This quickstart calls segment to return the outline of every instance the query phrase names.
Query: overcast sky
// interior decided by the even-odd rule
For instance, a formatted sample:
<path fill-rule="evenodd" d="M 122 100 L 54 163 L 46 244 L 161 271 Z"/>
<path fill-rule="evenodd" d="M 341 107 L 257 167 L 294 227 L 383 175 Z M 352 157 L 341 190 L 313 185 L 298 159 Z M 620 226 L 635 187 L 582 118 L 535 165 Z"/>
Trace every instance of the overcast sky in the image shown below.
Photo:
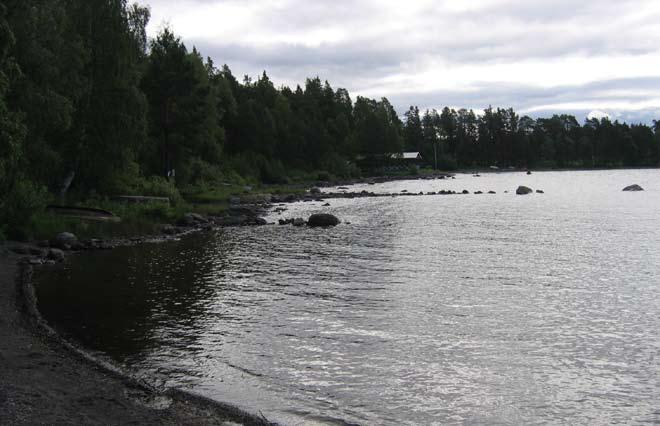
<path fill-rule="evenodd" d="M 245 73 L 255 77 L 265 70 L 276 85 L 302 85 L 306 77 L 318 75 L 336 88 L 345 86 L 353 96 L 387 97 L 401 114 L 413 103 L 423 109 L 447 106 L 481 109 L 489 105 L 513 108 L 522 115 L 545 116 L 554 113 L 574 113 L 581 119 L 589 114 L 609 116 L 630 122 L 647 122 L 660 117 L 660 0 L 411 0 L 405 1 L 383 0 L 141 0 L 151 6 L 152 18 L 149 29 L 152 37 L 167 24 L 191 47 L 195 45 L 204 56 L 210 56 L 218 65 L 227 63 L 239 80 Z"/>

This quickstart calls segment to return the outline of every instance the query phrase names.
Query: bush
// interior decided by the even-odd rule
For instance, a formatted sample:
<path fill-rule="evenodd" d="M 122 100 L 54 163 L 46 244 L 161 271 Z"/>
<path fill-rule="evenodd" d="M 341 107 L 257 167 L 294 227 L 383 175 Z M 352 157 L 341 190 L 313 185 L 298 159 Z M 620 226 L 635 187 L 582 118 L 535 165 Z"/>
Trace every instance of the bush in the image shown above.
<path fill-rule="evenodd" d="M 258 158 L 259 164 L 260 181 L 267 184 L 288 184 L 289 180 L 284 167 L 280 160 L 269 160 L 261 156 Z"/>
<path fill-rule="evenodd" d="M 317 174 L 317 180 L 320 181 L 324 181 L 328 182 L 334 180 L 334 176 L 328 172 L 326 171 L 319 171 Z"/>
<path fill-rule="evenodd" d="M 168 197 L 173 205 L 178 205 L 182 203 L 183 199 L 179 191 L 173 182 L 161 176 L 152 176 L 148 178 L 144 178 L 137 181 L 136 190 L 142 195 L 153 196 Z"/>
<path fill-rule="evenodd" d="M 232 171 L 234 175 L 242 177 L 243 183 L 250 182 L 257 182 L 259 179 L 259 168 L 256 162 L 255 156 L 245 153 L 234 156 L 225 158 L 225 169 Z"/>
<path fill-rule="evenodd" d="M 21 180 L 10 191 L 0 205 L 0 224 L 3 224 L 0 230 L 6 237 L 18 239 L 27 239 L 29 236 L 29 225 L 31 220 L 34 215 L 44 210 L 45 206 L 48 201 L 48 195 L 46 189 L 27 180 Z"/>
<path fill-rule="evenodd" d="M 181 173 L 177 174 L 177 183 L 181 185 L 208 186 L 217 184 L 222 181 L 224 177 L 221 169 L 218 165 L 214 165 L 207 162 L 198 157 L 194 157 L 187 162 L 186 166 L 182 169 Z"/>
<path fill-rule="evenodd" d="M 443 155 L 438 158 L 438 167 L 440 170 L 449 171 L 457 170 L 458 166 L 457 162 L 455 158 L 449 155 Z"/>

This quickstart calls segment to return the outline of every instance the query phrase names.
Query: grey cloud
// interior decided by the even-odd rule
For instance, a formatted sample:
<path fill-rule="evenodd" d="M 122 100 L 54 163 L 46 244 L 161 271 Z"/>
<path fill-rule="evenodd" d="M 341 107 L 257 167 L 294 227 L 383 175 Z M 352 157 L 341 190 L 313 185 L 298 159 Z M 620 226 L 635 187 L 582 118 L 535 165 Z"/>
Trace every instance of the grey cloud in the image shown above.
<path fill-rule="evenodd" d="M 403 112 L 411 105 L 418 105 L 422 110 L 449 106 L 479 110 L 491 105 L 495 107 L 511 107 L 521 114 L 526 110 L 539 106 L 584 101 L 620 100 L 643 101 L 653 98 L 653 93 L 628 95 L 609 95 L 605 93 L 614 90 L 635 92 L 650 87 L 660 88 L 660 77 L 647 77 L 643 78 L 616 79 L 580 85 L 575 85 L 550 88 L 543 88 L 507 83 L 479 83 L 469 92 L 457 90 L 442 90 L 391 95 L 389 99 L 398 111 Z M 624 121 L 649 123 L 654 119 L 660 119 L 660 105 L 659 107 L 633 111 L 622 111 L 614 109 L 603 109 L 613 117 Z M 526 114 L 535 117 L 540 117 L 563 113 L 572 113 L 583 120 L 592 109 L 578 109 L 560 110 L 548 108 L 534 111 Z"/>
<path fill-rule="evenodd" d="M 318 75 L 339 87 L 359 92 L 380 84 L 389 76 L 403 73 L 428 59 L 457 65 L 472 64 L 512 64 L 532 60 L 548 60 L 559 61 L 563 58 L 579 56 L 584 58 L 609 56 L 659 54 L 660 39 L 658 31 L 651 31 L 660 17 L 657 13 L 636 14 L 640 7 L 652 4 L 649 0 L 609 0 L 576 2 L 572 0 L 504 0 L 467 11 L 451 11 L 446 7 L 452 0 L 434 2 L 408 22 L 384 19 L 382 4 L 375 0 L 356 1 L 340 0 L 290 0 L 282 2 L 223 0 L 183 0 L 191 9 L 202 4 L 223 3 L 261 5 L 247 31 L 277 34 L 294 29 L 302 33 L 316 29 L 338 28 L 348 33 L 348 40 L 311 47 L 301 42 L 253 45 L 242 41 L 240 34 L 216 39 L 184 39 L 189 46 L 196 45 L 203 55 L 211 56 L 216 63 L 228 63 L 238 76 L 244 73 L 255 75 L 265 69 L 276 83 L 302 83 L 305 77 Z M 637 102 L 647 100 L 660 85 L 660 77 L 630 79 L 622 78 L 576 86 L 564 86 L 545 89 L 508 82 L 492 83 L 469 82 L 472 90 L 451 90 L 416 93 L 385 93 L 402 112 L 411 104 L 426 106 L 454 105 L 480 108 L 489 104 L 496 106 L 512 106 L 519 110 L 535 108 L 544 105 L 585 101 L 624 101 Z M 151 0 L 152 8 L 166 8 L 176 0 Z M 630 116 L 648 119 L 651 113 L 637 111 Z M 639 93 L 649 88 L 649 95 Z M 658 75 L 658 70 L 649 70 L 653 74 Z M 402 11 L 409 5 L 402 3 Z M 607 93 L 615 89 L 621 93 Z"/>

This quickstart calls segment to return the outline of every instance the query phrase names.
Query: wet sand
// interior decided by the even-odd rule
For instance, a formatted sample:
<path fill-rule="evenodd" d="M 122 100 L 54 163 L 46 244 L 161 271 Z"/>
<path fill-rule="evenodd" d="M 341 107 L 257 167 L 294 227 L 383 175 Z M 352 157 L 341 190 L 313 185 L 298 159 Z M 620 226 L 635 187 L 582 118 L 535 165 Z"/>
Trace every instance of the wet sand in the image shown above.
<path fill-rule="evenodd" d="M 53 334 L 30 313 L 30 303 L 25 303 L 23 295 L 23 280 L 30 267 L 18 265 L 20 257 L 9 252 L 0 243 L 0 425 L 205 425 L 268 424 L 264 419 L 244 413 L 232 407 L 214 403 L 180 392 L 173 391 L 162 393 L 117 374 L 113 374 L 69 347 Z"/>

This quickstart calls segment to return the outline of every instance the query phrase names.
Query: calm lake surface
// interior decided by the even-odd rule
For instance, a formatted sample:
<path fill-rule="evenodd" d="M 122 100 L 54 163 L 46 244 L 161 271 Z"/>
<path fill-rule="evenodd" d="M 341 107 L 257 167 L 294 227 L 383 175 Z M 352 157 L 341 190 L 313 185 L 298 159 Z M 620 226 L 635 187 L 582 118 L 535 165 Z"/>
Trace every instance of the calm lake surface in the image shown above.
<path fill-rule="evenodd" d="M 316 202 L 290 205 L 282 217 L 305 217 L 312 212 L 327 211 L 350 223 L 329 230 L 279 226 L 228 229 L 187 237 L 178 241 L 86 254 L 68 260 L 66 266 L 42 269 L 36 278 L 41 311 L 58 329 L 89 348 L 114 360 L 154 384 L 182 387 L 218 400 L 230 402 L 285 424 L 561 424 L 660 423 L 660 170 L 620 170 L 614 171 L 511 173 L 457 176 L 456 180 L 408 181 L 350 187 L 378 192 L 461 190 L 497 191 L 496 195 L 464 195 L 330 200 L 331 208 Z M 515 196 L 518 184 L 545 190 L 545 194 Z M 621 192 L 622 188 L 637 182 L 647 191 L 636 193 Z"/>

